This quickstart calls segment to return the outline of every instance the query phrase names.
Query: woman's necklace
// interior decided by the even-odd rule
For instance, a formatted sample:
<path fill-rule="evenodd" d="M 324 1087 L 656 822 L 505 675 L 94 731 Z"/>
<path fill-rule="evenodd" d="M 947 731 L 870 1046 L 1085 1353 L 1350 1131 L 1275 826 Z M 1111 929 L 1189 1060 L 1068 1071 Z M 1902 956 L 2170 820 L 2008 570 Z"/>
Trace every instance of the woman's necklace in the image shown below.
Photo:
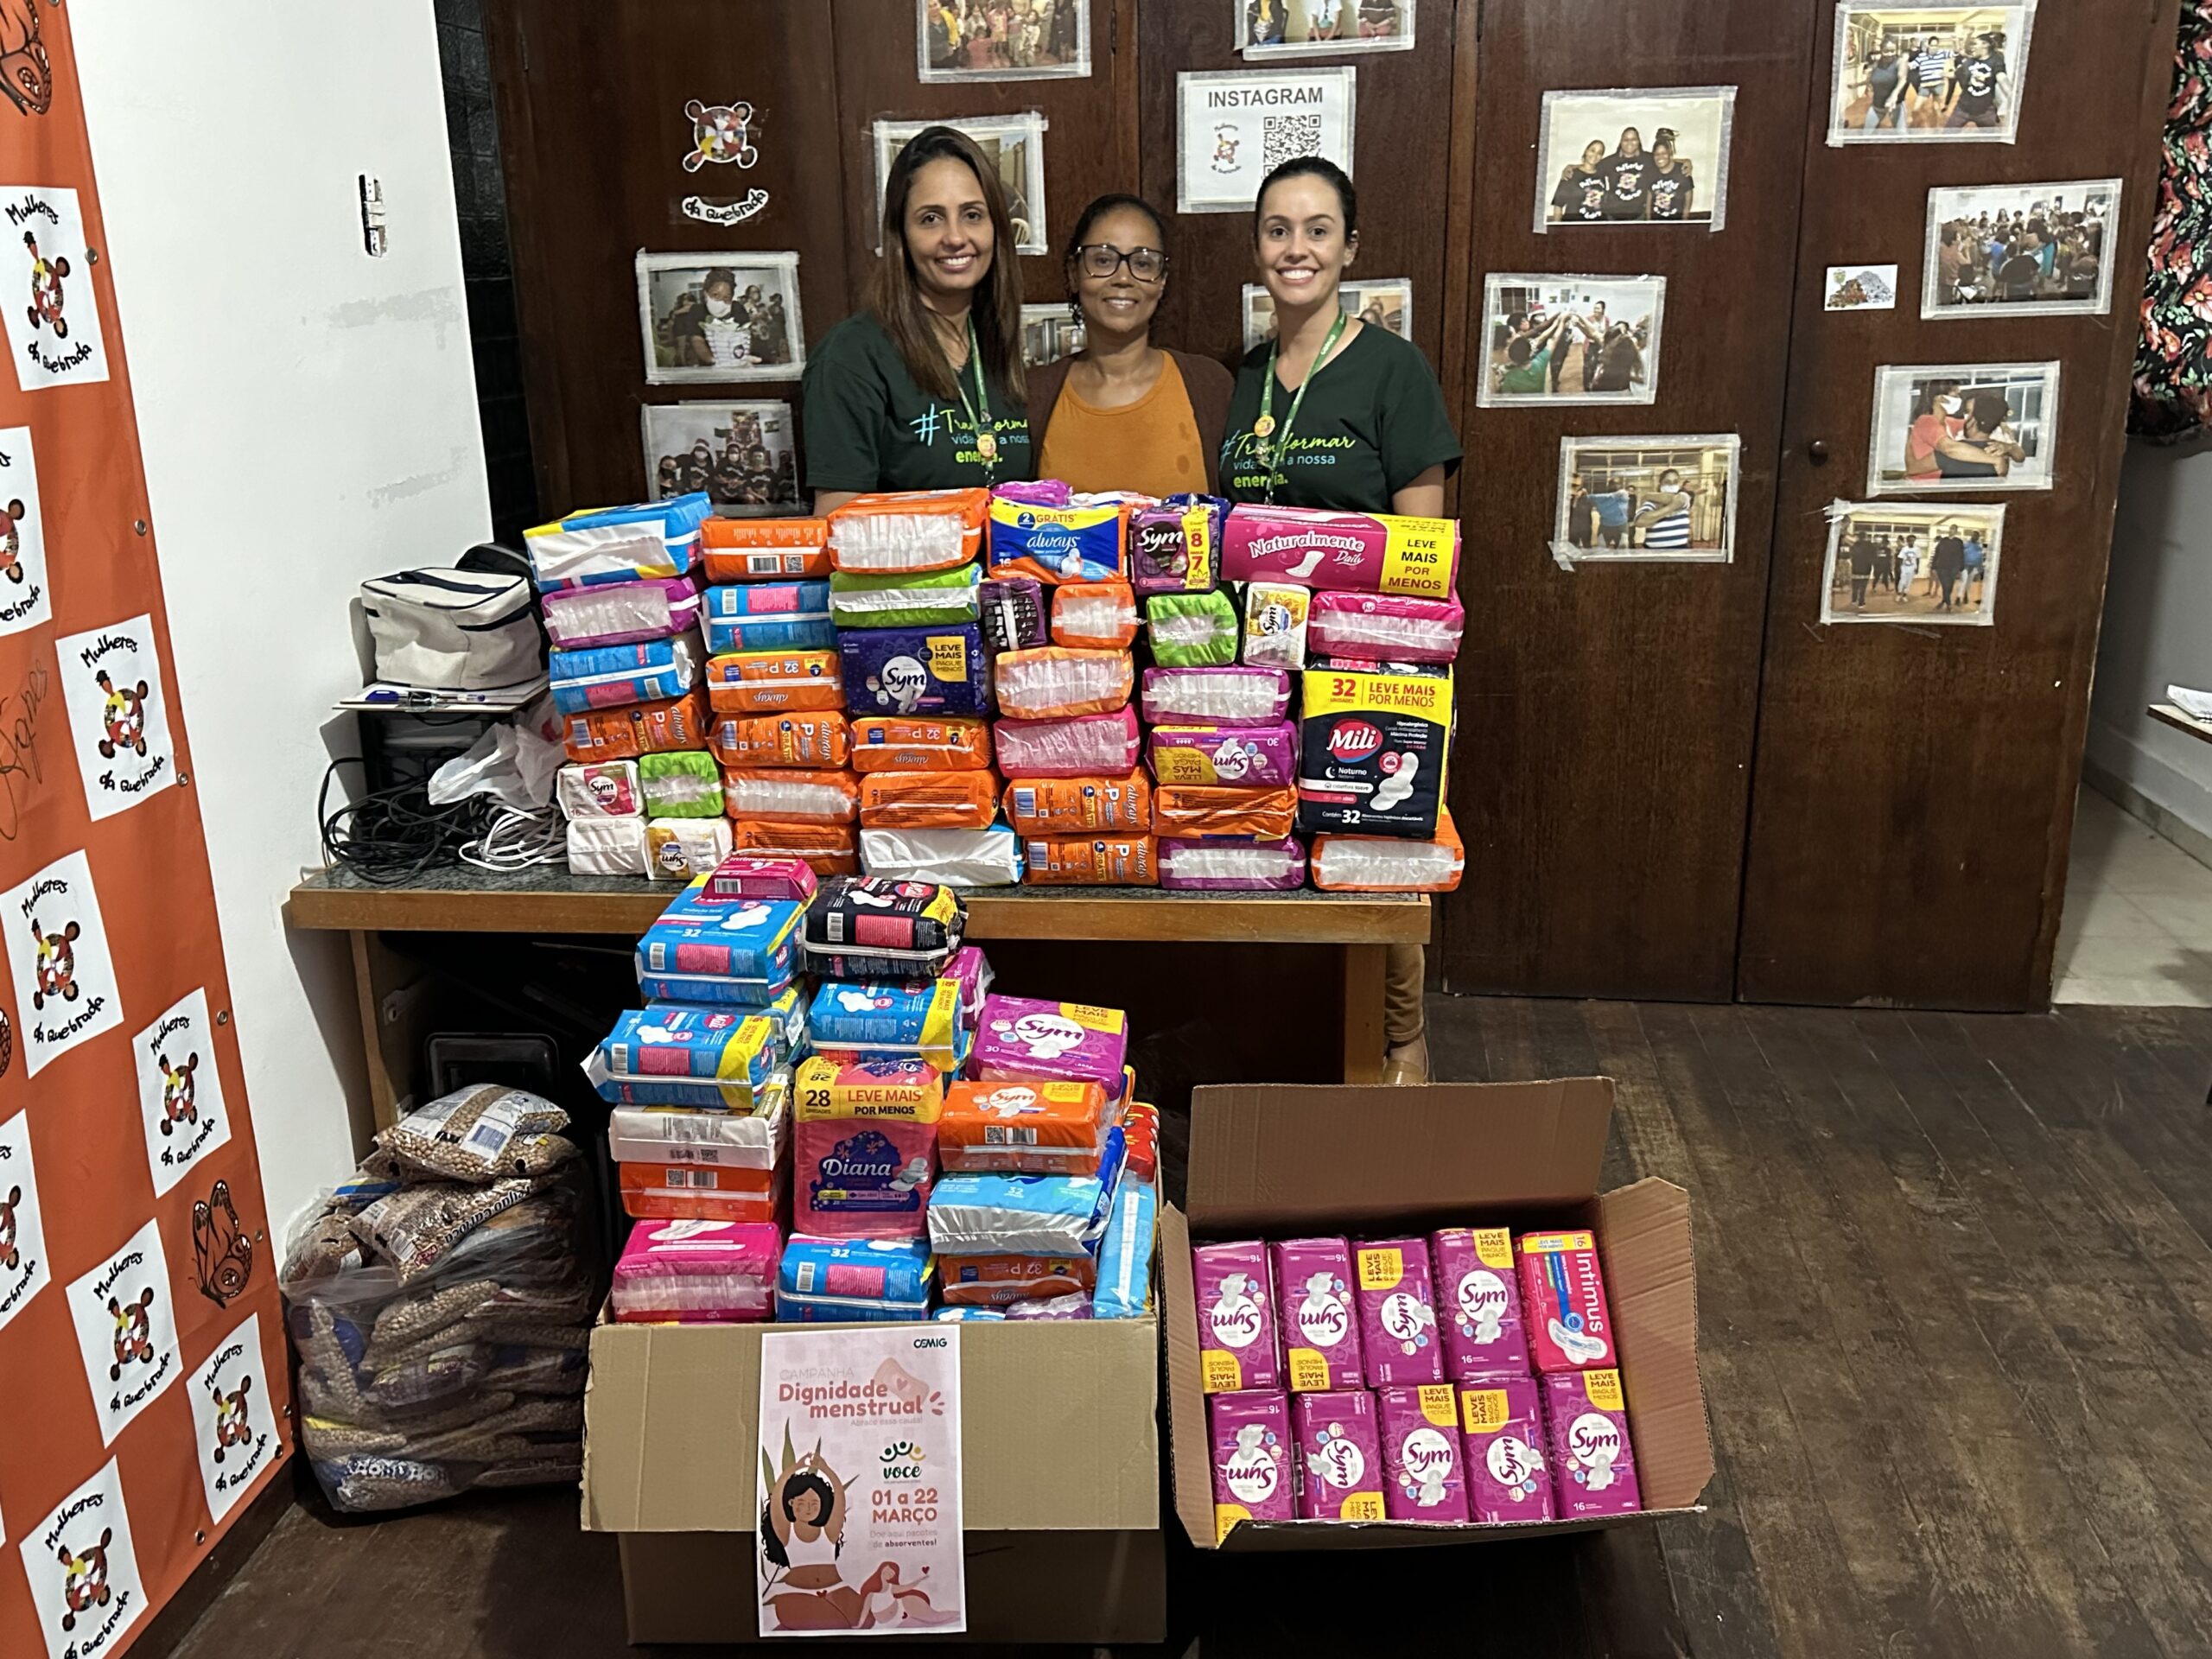
<path fill-rule="evenodd" d="M 1274 490 L 1285 479 L 1274 464 L 1278 456 L 1287 455 L 1295 423 L 1308 389 L 1344 333 L 1350 319 L 1339 309 L 1314 360 L 1305 375 L 1281 424 L 1281 442 L 1273 442 L 1278 427 L 1272 410 L 1280 352 L 1280 336 L 1270 349 L 1259 416 L 1254 426 L 1258 459 L 1268 473 L 1268 499 L 1271 504 Z"/>

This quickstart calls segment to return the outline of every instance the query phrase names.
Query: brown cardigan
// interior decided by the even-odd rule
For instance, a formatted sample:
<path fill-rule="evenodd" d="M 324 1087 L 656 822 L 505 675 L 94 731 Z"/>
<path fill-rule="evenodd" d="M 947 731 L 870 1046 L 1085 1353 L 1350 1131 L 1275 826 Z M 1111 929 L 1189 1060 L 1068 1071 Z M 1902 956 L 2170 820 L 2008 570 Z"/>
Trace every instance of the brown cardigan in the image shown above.
<path fill-rule="evenodd" d="M 1179 371 L 1192 406 L 1205 459 L 1208 493 L 1219 494 L 1219 458 L 1236 384 L 1229 370 L 1217 360 L 1166 347 Z M 1051 417 L 1064 387 L 1073 357 L 1027 371 L 1027 382 L 1033 455 L 1041 460 Z"/>

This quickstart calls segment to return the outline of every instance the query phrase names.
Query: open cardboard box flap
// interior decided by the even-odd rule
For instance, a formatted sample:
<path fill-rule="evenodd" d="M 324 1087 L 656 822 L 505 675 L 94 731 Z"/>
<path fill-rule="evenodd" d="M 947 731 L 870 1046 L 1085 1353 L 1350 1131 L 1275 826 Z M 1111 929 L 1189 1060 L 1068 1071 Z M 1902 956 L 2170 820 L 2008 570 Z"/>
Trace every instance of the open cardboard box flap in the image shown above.
<path fill-rule="evenodd" d="M 1656 1178 L 1601 1195 L 1597 1190 L 1613 1100 L 1611 1079 L 1578 1078 L 1534 1083 L 1382 1088 L 1232 1085 L 1193 1091 L 1187 1214 L 1163 1205 L 1160 1248 L 1175 1509 L 1187 1533 L 1201 1548 L 1301 1550 L 1461 1543 L 1630 1524 L 1694 1507 L 1715 1469 L 1696 1357 L 1696 1308 L 1688 1195 Z M 1217 1543 L 1213 1515 L 1210 1440 L 1200 1369 L 1191 1238 L 1283 1237 L 1329 1231 L 1367 1235 L 1492 1219 L 1589 1225 L 1598 1230 L 1644 1510 L 1610 1520 L 1470 1528 L 1386 1522 L 1328 1525 L 1242 1522 Z"/>

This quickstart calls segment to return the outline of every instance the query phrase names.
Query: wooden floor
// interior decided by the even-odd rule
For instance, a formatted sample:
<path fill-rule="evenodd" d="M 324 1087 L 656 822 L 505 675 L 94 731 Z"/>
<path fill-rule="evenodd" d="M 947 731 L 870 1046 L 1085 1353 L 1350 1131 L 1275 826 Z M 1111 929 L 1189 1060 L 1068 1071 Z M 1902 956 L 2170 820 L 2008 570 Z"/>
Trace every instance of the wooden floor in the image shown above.
<path fill-rule="evenodd" d="M 1779 1655 L 2195 1656 L 2212 1651 L 2212 1010 L 2078 1008 L 2048 1017 L 1983 1017 L 1465 999 L 1433 1002 L 1431 1043 L 1440 1078 L 1500 1079 L 1604 1072 L 1621 1085 L 1608 1185 L 1656 1173 L 1687 1185 L 1696 1201 L 1703 1363 L 1719 1465 L 1704 1517 L 1590 1538 L 1433 1553 L 1173 1561 L 1174 1656 L 1386 1655 Z M 177 1652 L 192 1659 L 276 1656 L 595 1659 L 626 1652 L 612 1542 L 577 1534 L 572 1492 L 489 1497 L 400 1521 L 362 1525 L 304 1510 L 289 1516 Z"/>

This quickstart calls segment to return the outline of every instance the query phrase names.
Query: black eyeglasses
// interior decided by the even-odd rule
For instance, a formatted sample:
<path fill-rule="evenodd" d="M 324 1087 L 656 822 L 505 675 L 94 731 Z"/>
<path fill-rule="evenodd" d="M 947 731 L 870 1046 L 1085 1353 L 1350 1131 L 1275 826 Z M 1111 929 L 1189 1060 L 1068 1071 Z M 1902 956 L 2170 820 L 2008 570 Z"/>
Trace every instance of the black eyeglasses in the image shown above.
<path fill-rule="evenodd" d="M 1168 256 L 1160 250 L 1141 247 L 1126 251 L 1107 244 L 1084 245 L 1076 250 L 1079 266 L 1087 276 L 1101 279 L 1111 278 L 1123 264 L 1127 264 L 1133 277 L 1143 283 L 1155 283 L 1164 279 L 1168 265 Z"/>

